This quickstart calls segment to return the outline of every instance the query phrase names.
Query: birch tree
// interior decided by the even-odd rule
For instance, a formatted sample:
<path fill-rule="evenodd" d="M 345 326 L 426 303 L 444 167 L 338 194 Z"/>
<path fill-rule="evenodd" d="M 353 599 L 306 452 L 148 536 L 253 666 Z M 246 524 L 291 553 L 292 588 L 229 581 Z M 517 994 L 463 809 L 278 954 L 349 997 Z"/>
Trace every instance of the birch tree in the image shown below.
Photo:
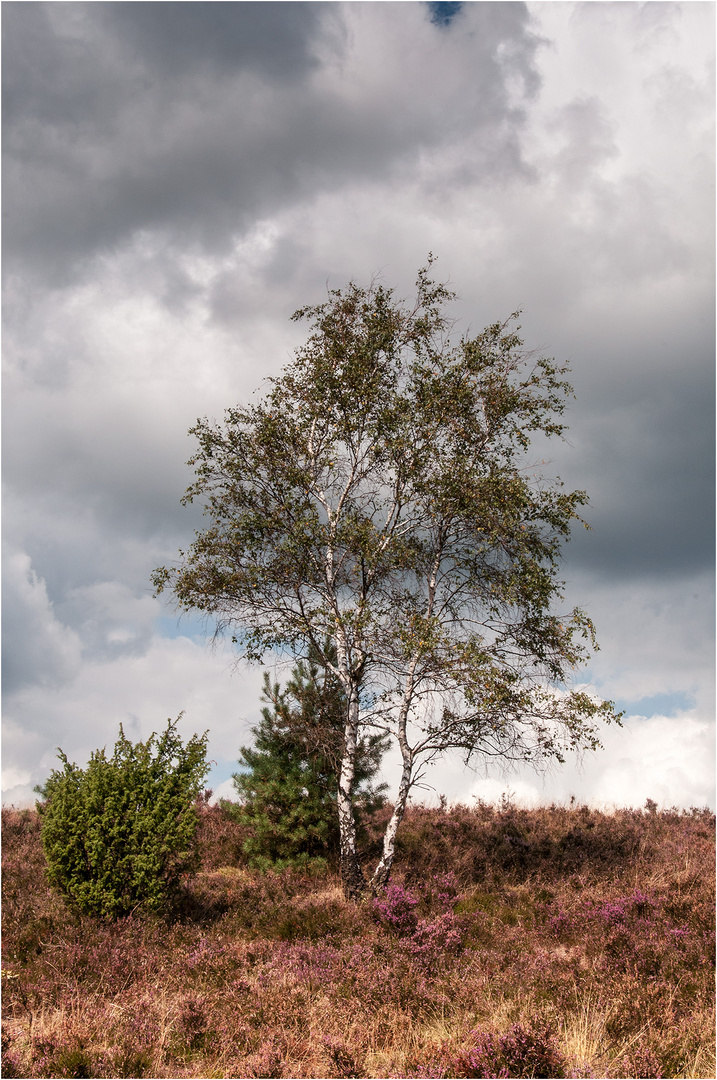
<path fill-rule="evenodd" d="M 313 860 L 335 855 L 340 850 L 336 795 L 342 756 L 346 709 L 342 686 L 333 674 L 321 668 L 310 651 L 308 662 L 301 660 L 293 667 L 290 678 L 283 688 L 265 670 L 260 724 L 253 728 L 254 746 L 242 747 L 239 760 L 240 770 L 232 776 L 241 804 L 233 811 L 237 821 L 249 828 L 250 835 L 242 847 L 252 865 L 264 868 L 273 865 L 308 865 Z M 386 747 L 385 736 L 372 733 L 362 735 L 357 751 L 352 798 L 360 820 L 384 803 L 384 785 L 374 783 Z"/>
<path fill-rule="evenodd" d="M 309 337 L 280 377 L 271 380 L 257 403 L 228 409 L 223 424 L 200 419 L 192 430 L 200 446 L 190 462 L 197 476 L 184 501 L 202 500 L 209 522 L 177 564 L 154 572 L 156 590 L 170 589 L 181 608 L 204 611 L 232 636 L 240 656 L 254 662 L 271 655 L 316 656 L 344 688 L 345 712 L 337 797 L 343 886 L 348 897 L 384 887 L 391 871 L 397 833 L 409 795 L 435 757 L 457 749 L 469 765 L 495 758 L 539 765 L 563 760 L 567 750 L 598 749 L 600 724 L 618 719 L 611 705 L 571 686 L 571 679 L 596 646 L 592 622 L 581 609 L 561 613 L 560 550 L 587 499 L 585 491 L 566 491 L 559 479 L 544 476 L 530 456 L 531 439 L 563 435 L 562 416 L 571 388 L 556 362 L 525 350 L 514 315 L 475 334 L 456 337 L 446 309 L 455 295 L 431 277 L 431 258 L 417 278 L 415 301 L 401 301 L 381 283 L 331 290 L 325 303 L 301 309 L 292 318 L 308 322 Z M 366 731 L 389 733 L 400 750 L 401 768 L 381 858 L 367 880 L 357 854 L 352 788 L 360 737 Z"/>

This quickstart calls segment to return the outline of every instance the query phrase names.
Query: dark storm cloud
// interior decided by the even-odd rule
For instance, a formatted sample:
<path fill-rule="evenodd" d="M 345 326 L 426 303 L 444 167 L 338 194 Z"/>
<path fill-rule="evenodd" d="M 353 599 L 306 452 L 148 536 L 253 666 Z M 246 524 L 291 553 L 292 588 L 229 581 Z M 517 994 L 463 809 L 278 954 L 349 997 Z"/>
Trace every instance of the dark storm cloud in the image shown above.
<path fill-rule="evenodd" d="M 714 564 L 714 477 L 715 443 L 714 406 L 714 332 L 708 325 L 698 332 L 678 322 L 684 341 L 655 342 L 654 352 L 645 351 L 644 345 L 620 356 L 619 332 L 600 354 L 590 342 L 573 365 L 577 398 L 568 411 L 568 443 L 548 453 L 558 459 L 556 470 L 571 487 L 586 488 L 591 502 L 582 514 L 592 527 L 589 532 L 577 527 L 566 550 L 570 566 L 608 581 L 687 577 L 711 571 Z"/>
<path fill-rule="evenodd" d="M 3 10 L 3 70 L 5 249 L 10 256 L 34 258 L 35 268 L 66 282 L 76 258 L 126 239 L 132 232 L 161 225 L 174 218 L 185 221 L 204 206 L 216 214 L 216 203 L 236 198 L 238 214 L 242 211 L 241 189 L 256 183 L 251 166 L 261 148 L 244 132 L 242 153 L 238 153 L 237 136 L 245 121 L 231 87 L 233 77 L 261 78 L 283 85 L 302 76 L 314 63 L 310 50 L 317 23 L 316 4 L 9 4 Z M 227 125 L 227 97 L 234 98 L 236 124 Z"/>
<path fill-rule="evenodd" d="M 299 78 L 316 65 L 312 44 L 319 29 L 320 4 L 308 3 L 54 3 L 7 3 L 3 5 L 3 120 L 11 126 L 25 118 L 65 125 L 106 121 L 137 91 L 149 93 L 165 80 L 184 79 L 199 71 L 221 78 L 248 69 L 273 80 L 290 81 Z"/>
<path fill-rule="evenodd" d="M 301 195 L 331 189 L 348 178 L 385 176 L 398 164 L 479 126 L 485 177 L 517 167 L 516 136 L 522 116 L 509 96 L 519 84 L 528 95 L 537 87 L 534 40 L 523 4 L 476 5 L 469 34 L 475 58 L 470 81 L 458 87 L 438 78 L 430 87 L 415 74 L 415 87 L 365 94 L 360 108 L 342 85 L 346 48 L 342 4 L 24 4 L 4 5 L 5 161 L 4 180 L 6 266 L 12 274 L 28 261 L 37 275 L 61 284 L 73 275 L 84 258 L 119 245 L 141 232 L 160 231 L 171 241 L 221 251 L 257 216 Z"/>
<path fill-rule="evenodd" d="M 411 51 L 364 78 L 361 62 L 351 73 L 347 41 L 362 27 L 344 28 L 342 4 L 9 4 L 4 7 L 5 210 L 6 340 L 12 342 L 30 392 L 15 396 L 5 424 L 5 481 L 21 502 L 33 502 L 35 513 L 27 516 L 25 540 L 53 601 L 59 602 L 66 588 L 110 574 L 126 539 L 153 544 L 191 531 L 195 516 L 180 507 L 179 498 L 188 481 L 186 429 L 195 417 L 192 413 L 172 431 L 156 423 L 162 409 L 161 393 L 146 406 L 146 384 L 139 399 L 112 394 L 114 372 L 63 398 L 85 367 L 99 371 L 105 343 L 85 340 L 87 311 L 69 319 L 42 291 L 45 284 L 66 289 L 96 276 L 89 259 L 97 255 L 112 260 L 135 239 L 144 254 L 126 258 L 123 276 L 182 318 L 182 307 L 202 293 L 174 256 L 198 244 L 208 252 L 224 249 L 267 208 L 312 197 L 316 191 L 400 169 L 402 183 L 411 175 L 410 161 L 430 146 L 479 131 L 486 175 L 517 165 L 513 135 L 522 119 L 509 100 L 508 81 L 530 94 L 536 89 L 535 44 L 523 4 L 480 5 L 467 29 L 471 53 L 471 78 L 424 80 L 424 71 L 411 66 Z M 219 276 L 211 288 L 210 318 L 221 322 L 223 308 L 243 312 L 242 334 L 247 333 L 244 287 L 230 276 L 226 285 Z M 299 249 L 288 239 L 278 245 L 262 276 L 266 293 L 287 275 Z M 414 30 L 427 57 L 441 37 L 416 6 Z M 400 46 L 403 36 L 397 10 L 372 9 Z M 150 557 L 125 568 L 138 589 L 151 567 Z M 377 48 L 366 38 L 359 45 L 369 62 Z M 73 524 L 82 516 L 87 526 L 72 539 Z M 154 375 L 160 362 L 157 353 L 148 358 Z M 42 437 L 25 440 L 30 429 Z"/>
<path fill-rule="evenodd" d="M 155 78 L 183 76 L 197 69 L 230 74 L 238 69 L 254 70 L 273 79 L 288 81 L 301 76 L 317 64 L 313 51 L 313 37 L 319 32 L 321 3 L 207 2 L 166 3 L 148 2 L 133 4 L 120 2 L 104 4 L 102 13 L 108 35 L 116 34 L 154 73 Z"/>

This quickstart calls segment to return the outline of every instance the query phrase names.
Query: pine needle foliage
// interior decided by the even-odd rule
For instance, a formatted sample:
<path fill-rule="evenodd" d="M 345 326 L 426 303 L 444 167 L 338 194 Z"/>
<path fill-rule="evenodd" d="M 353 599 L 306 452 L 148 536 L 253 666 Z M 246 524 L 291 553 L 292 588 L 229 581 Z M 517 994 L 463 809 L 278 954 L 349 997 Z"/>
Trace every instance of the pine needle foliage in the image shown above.
<path fill-rule="evenodd" d="M 234 784 L 242 804 L 235 813 L 237 820 L 251 832 L 243 847 L 251 866 L 262 869 L 319 865 L 335 858 L 339 849 L 339 825 L 336 794 L 343 747 L 343 732 L 346 702 L 339 679 L 320 664 L 315 650 L 311 650 L 308 659 L 297 662 L 284 689 L 265 672 L 260 724 L 253 728 L 254 746 L 241 748 L 239 763 L 242 771 L 233 774 Z M 374 811 L 383 801 L 384 784 L 375 785 L 375 778 L 388 743 L 384 735 L 364 735 L 359 746 L 353 790 L 358 814 Z"/>
<path fill-rule="evenodd" d="M 54 770 L 44 785 L 36 789 L 44 800 L 36 805 L 42 817 L 42 841 L 48 867 L 48 880 L 74 901 L 82 912 L 111 920 L 128 914 L 139 906 L 158 912 L 168 904 L 182 877 L 196 868 L 197 797 L 209 767 L 206 762 L 207 734 L 194 736 L 184 745 L 176 730 L 177 721 L 169 721 L 162 735 L 152 734 L 146 742 L 131 743 L 121 729 L 111 757 L 102 749 L 94 751 L 85 770 L 74 764 L 57 748 L 63 768 Z"/>

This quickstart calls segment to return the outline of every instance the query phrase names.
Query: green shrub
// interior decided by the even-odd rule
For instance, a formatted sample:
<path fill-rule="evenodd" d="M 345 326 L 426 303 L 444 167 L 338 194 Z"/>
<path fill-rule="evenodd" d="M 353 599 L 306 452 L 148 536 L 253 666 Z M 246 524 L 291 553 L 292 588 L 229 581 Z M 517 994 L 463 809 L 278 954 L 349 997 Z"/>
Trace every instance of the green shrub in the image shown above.
<path fill-rule="evenodd" d="M 194 737 L 184 746 L 176 731 L 176 722 L 168 721 L 167 729 L 158 737 L 154 732 L 145 743 L 132 744 L 121 730 L 112 756 L 108 758 L 104 749 L 93 752 L 85 771 L 69 761 L 62 750 L 57 750 L 64 768 L 52 772 L 45 785 L 36 789 L 45 800 L 37 806 L 42 818 L 42 842 L 48 866 L 48 878 L 77 904 L 83 912 L 112 919 L 127 914 L 139 905 L 155 911 L 164 908 L 182 877 L 197 867 L 196 835 L 198 818 L 195 802 L 208 769 L 206 758 L 207 734 Z"/>

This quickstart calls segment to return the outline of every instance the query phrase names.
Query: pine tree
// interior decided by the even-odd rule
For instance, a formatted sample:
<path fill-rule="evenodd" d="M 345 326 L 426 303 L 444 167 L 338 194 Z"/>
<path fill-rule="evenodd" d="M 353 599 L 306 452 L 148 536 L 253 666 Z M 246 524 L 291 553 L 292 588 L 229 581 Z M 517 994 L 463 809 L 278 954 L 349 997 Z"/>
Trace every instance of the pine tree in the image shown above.
<path fill-rule="evenodd" d="M 175 567 L 160 567 L 152 576 L 158 592 L 170 587 L 182 609 L 202 611 L 232 636 L 244 659 L 258 662 L 266 655 L 307 655 L 310 644 L 343 686 L 345 708 L 337 800 L 341 839 L 341 877 L 349 898 L 386 887 L 395 855 L 397 833 L 411 793 L 434 760 L 458 750 L 466 764 L 519 762 L 542 769 L 572 753 L 598 749 L 601 724 L 619 722 L 619 713 L 573 682 L 596 645 L 593 623 L 582 609 L 565 610 L 560 553 L 588 498 L 583 490 L 566 491 L 560 479 L 540 472 L 530 443 L 565 434 L 562 416 L 571 393 L 564 365 L 525 349 L 514 315 L 472 336 L 452 336 L 451 290 L 429 277 L 433 257 L 418 275 L 415 300 L 403 301 L 378 282 L 330 290 L 326 302 L 298 310 L 292 318 L 309 322 L 309 337 L 257 402 L 228 409 L 223 424 L 200 419 L 192 430 L 200 445 L 190 461 L 197 473 L 184 501 L 202 500 L 211 521 Z M 401 756 L 401 770 L 380 859 L 367 883 L 358 854 L 354 795 L 357 757 L 365 732 L 387 731 Z"/>
<path fill-rule="evenodd" d="M 339 849 L 339 826 L 337 806 L 338 773 L 341 761 L 346 702 L 338 679 L 319 664 L 313 651 L 307 660 L 297 662 L 284 689 L 265 672 L 260 723 L 253 730 L 254 746 L 241 748 L 239 763 L 243 770 L 232 776 L 241 804 L 236 817 L 252 831 L 243 848 L 254 867 L 320 864 L 337 856 Z M 368 735 L 361 742 L 354 784 L 358 807 L 366 813 L 382 802 L 385 785 L 373 784 L 387 743 L 384 735 Z"/>

